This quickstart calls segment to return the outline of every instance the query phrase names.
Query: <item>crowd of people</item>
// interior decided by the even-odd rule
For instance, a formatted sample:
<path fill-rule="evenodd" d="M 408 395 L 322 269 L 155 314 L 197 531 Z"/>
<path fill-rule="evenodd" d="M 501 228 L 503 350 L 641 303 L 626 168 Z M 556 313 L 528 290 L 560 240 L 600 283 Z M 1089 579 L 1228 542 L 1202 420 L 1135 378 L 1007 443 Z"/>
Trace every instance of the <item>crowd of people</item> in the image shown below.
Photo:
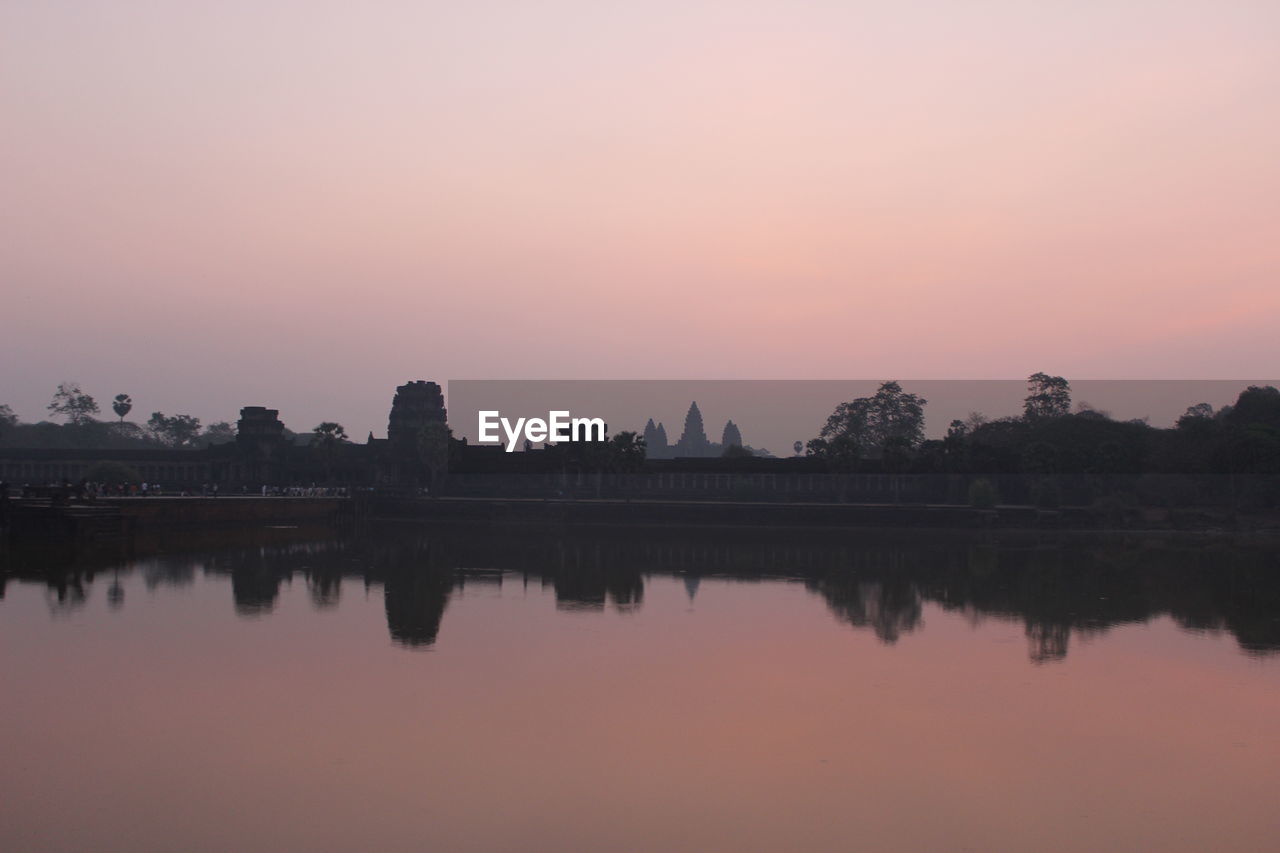
<path fill-rule="evenodd" d="M 349 489 L 344 486 L 320 486 L 313 484 L 309 486 L 294 485 L 290 486 L 274 486 L 262 485 L 261 490 L 261 497 L 279 496 L 284 497 L 349 497 Z"/>
<path fill-rule="evenodd" d="M 19 493 L 23 499 L 50 498 L 73 499 L 79 501 L 106 498 L 175 496 L 216 498 L 225 493 L 218 483 L 205 483 L 197 488 L 185 486 L 177 489 L 164 489 L 161 484 L 152 482 L 130 483 L 107 483 L 82 480 L 77 483 L 66 481 L 43 484 L 22 483 Z M 322 486 L 313 483 L 309 485 L 263 485 L 257 488 L 243 485 L 230 493 L 241 496 L 282 497 L 347 497 L 351 494 L 346 486 Z M 7 483 L 0 483 L 0 497 L 10 497 L 12 487 Z"/>

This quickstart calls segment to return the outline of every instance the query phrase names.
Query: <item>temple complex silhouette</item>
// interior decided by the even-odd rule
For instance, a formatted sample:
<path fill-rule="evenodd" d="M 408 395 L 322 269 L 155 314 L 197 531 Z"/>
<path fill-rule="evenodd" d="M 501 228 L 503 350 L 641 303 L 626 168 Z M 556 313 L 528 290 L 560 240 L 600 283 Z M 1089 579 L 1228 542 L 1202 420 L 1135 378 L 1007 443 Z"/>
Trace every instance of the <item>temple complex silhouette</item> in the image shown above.
<path fill-rule="evenodd" d="M 313 483 L 410 488 L 428 486 L 445 473 L 449 448 L 449 432 L 442 388 L 436 383 L 418 380 L 397 387 L 389 413 L 387 439 L 377 439 L 370 433 L 365 443 L 302 444 L 288 436 L 278 410 L 261 406 L 242 407 L 234 441 L 197 449 L 145 448 L 0 448 L 0 479 L 16 485 L 76 482 L 88 476 L 99 462 L 116 462 L 133 470 L 141 480 L 177 491 L 214 483 L 226 486 L 250 486 Z"/>
<path fill-rule="evenodd" d="M 731 419 L 725 423 L 720 443 L 710 441 L 705 431 L 703 417 L 696 401 L 690 404 L 685 418 L 683 430 L 677 443 L 669 444 L 665 426 L 660 422 L 655 425 L 652 417 L 648 420 L 643 433 L 648 459 L 697 458 L 712 458 L 722 456 L 730 447 L 744 448 L 741 430 Z"/>

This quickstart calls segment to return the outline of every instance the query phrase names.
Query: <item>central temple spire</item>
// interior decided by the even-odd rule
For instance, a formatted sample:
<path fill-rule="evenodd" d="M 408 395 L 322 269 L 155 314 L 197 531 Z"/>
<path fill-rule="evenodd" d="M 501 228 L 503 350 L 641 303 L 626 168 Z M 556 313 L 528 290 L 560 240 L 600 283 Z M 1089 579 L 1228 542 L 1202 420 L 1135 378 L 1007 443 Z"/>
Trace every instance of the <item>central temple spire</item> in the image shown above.
<path fill-rule="evenodd" d="M 706 454 L 710 443 L 705 433 L 702 415 L 695 400 L 691 404 L 685 419 L 684 430 L 676 446 L 676 456 L 701 456 Z"/>

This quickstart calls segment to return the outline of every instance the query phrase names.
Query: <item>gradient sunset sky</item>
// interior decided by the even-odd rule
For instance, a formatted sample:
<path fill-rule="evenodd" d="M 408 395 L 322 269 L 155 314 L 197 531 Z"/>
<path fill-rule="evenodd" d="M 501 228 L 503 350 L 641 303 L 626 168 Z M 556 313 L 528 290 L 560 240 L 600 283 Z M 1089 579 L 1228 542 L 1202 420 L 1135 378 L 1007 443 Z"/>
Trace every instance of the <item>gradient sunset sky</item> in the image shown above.
<path fill-rule="evenodd" d="M 1277 374 L 1280 348 L 1280 4 L 1269 0 L 786 2 L 231 2 L 0 2 L 0 402 L 36 421 L 59 380 L 75 380 L 101 401 L 130 392 L 142 421 L 154 409 L 233 421 L 242 404 L 273 405 L 295 431 L 327 418 L 382 435 L 393 387 L 411 378 L 1014 378 L 1040 369 L 1074 378 L 1220 378 Z"/>

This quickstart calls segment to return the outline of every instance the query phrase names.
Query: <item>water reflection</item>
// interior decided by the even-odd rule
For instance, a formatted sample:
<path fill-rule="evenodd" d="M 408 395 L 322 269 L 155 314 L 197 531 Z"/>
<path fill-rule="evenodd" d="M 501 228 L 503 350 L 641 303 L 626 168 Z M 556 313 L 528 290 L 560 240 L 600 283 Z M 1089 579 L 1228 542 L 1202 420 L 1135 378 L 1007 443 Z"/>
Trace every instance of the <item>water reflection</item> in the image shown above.
<path fill-rule="evenodd" d="M 832 613 L 839 619 L 857 628 L 870 628 L 881 641 L 887 644 L 895 644 L 902 634 L 917 630 L 922 624 L 922 598 L 918 586 L 907 576 L 897 576 L 883 580 L 868 580 L 855 574 L 826 576 L 810 582 L 810 588 L 824 597 Z"/>
<path fill-rule="evenodd" d="M 428 568 L 418 571 L 412 566 L 399 565 L 391 568 L 383 578 L 385 609 L 390 636 L 396 643 L 413 648 L 427 648 L 436 641 L 453 586 L 452 578 L 440 571 Z"/>
<path fill-rule="evenodd" d="M 634 612 L 643 607 L 647 575 L 675 575 L 682 579 L 690 604 L 696 604 L 703 578 L 800 583 L 823 600 L 834 618 L 856 630 L 869 630 L 887 646 L 925 628 L 925 603 L 962 613 L 976 623 L 992 618 L 1022 622 L 1032 663 L 1064 660 L 1074 639 L 1167 614 L 1188 631 L 1229 632 L 1247 654 L 1269 654 L 1280 650 L 1280 548 L 1276 543 L 1195 539 L 974 537 L 957 534 L 918 535 L 826 532 L 798 535 L 786 531 L 684 530 L 679 531 L 490 529 L 456 528 L 378 529 L 344 540 L 253 531 L 205 553 L 161 554 L 108 568 L 107 595 L 114 609 L 124 605 L 119 573 L 139 570 L 148 588 L 190 585 L 198 575 L 227 577 L 236 614 L 258 619 L 274 612 L 284 585 L 301 578 L 317 611 L 337 606 L 346 579 L 382 590 L 390 639 L 405 648 L 428 649 L 438 640 L 452 594 L 468 584 L 500 583 L 507 574 L 536 579 L 553 589 L 558 610 Z M 50 611 L 67 614 L 84 605 L 100 568 L 11 561 L 0 580 L 0 591 L 10 578 L 45 583 Z"/>

